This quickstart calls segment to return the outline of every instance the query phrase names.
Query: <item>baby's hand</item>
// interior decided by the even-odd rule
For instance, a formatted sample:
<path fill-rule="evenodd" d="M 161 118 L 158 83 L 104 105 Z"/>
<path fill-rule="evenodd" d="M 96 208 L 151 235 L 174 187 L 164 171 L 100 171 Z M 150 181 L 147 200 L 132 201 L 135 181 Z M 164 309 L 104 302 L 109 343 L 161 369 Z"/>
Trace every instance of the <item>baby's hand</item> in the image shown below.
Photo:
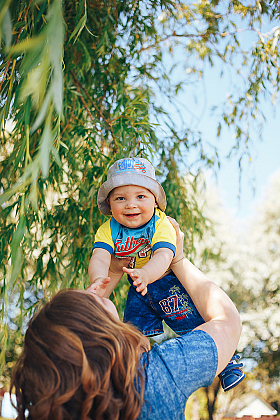
<path fill-rule="evenodd" d="M 125 267 L 123 267 L 123 271 L 128 274 L 132 278 L 133 282 L 133 285 L 136 286 L 136 290 L 137 292 L 141 292 L 141 295 L 144 296 L 147 292 L 147 286 L 149 283 L 149 278 L 148 274 L 143 268 L 141 269 L 129 269 Z"/>
<path fill-rule="evenodd" d="M 96 281 L 92 284 L 91 289 L 94 293 L 95 293 L 100 297 L 104 297 L 109 283 L 111 281 L 110 277 L 106 277 L 108 278 L 97 278 Z"/>

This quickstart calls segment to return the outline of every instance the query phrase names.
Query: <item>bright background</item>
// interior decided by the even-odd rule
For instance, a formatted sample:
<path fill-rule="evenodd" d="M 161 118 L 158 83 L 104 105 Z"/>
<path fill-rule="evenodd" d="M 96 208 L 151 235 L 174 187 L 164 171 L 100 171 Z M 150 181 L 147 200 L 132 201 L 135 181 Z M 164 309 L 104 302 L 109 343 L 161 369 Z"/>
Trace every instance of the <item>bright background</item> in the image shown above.
<path fill-rule="evenodd" d="M 226 128 L 222 129 L 220 139 L 216 138 L 218 119 L 211 110 L 213 105 L 219 105 L 224 101 L 228 93 L 232 93 L 232 74 L 228 73 L 221 80 L 219 76 L 221 69 L 216 67 L 208 70 L 201 92 L 197 92 L 193 100 L 191 107 L 192 112 L 197 116 L 197 121 L 194 125 L 203 133 L 203 137 L 218 149 L 221 160 L 221 167 L 217 173 L 217 179 L 213 178 L 213 182 L 217 183 L 220 195 L 225 206 L 238 221 L 240 225 L 245 227 L 247 221 L 253 214 L 256 208 L 261 202 L 264 197 L 272 175 L 280 169 L 280 112 L 277 106 L 279 107 L 279 100 L 272 104 L 269 98 L 263 101 L 261 106 L 265 117 L 263 124 L 262 136 L 252 128 L 249 135 L 252 135 L 252 142 L 250 146 L 250 153 L 251 161 L 245 157 L 242 164 L 242 173 L 240 178 L 240 171 L 238 165 L 238 157 L 233 154 L 230 160 L 226 157 L 235 141 L 231 132 Z"/>

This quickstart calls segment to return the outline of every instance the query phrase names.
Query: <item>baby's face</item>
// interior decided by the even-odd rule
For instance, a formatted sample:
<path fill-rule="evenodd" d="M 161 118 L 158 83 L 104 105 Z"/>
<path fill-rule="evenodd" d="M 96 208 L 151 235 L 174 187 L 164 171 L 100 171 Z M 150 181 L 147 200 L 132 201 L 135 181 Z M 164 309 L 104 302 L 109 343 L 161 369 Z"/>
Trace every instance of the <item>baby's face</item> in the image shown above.
<path fill-rule="evenodd" d="M 148 222 L 153 216 L 155 207 L 157 206 L 154 196 L 147 188 L 131 185 L 117 187 L 111 191 L 107 200 L 110 206 L 112 214 L 116 221 L 125 226 L 131 228 L 136 228 L 141 226 Z"/>

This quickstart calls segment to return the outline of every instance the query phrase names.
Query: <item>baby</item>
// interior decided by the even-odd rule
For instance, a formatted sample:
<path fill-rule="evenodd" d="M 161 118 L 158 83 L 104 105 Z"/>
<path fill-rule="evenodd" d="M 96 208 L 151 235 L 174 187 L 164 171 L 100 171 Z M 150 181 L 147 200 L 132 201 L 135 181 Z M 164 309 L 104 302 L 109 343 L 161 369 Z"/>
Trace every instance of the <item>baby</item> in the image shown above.
<path fill-rule="evenodd" d="M 98 206 L 102 213 L 114 216 L 100 227 L 96 233 L 93 258 L 94 262 L 90 271 L 90 279 L 91 283 L 100 282 L 108 276 L 108 271 L 112 255 L 118 258 L 132 257 L 128 269 L 124 269 L 130 276 L 137 291 L 143 295 L 147 294 L 147 285 L 161 278 L 167 270 L 176 252 L 176 239 L 175 230 L 163 212 L 166 206 L 166 199 L 164 191 L 160 184 L 156 181 L 154 167 L 145 159 L 124 158 L 116 162 L 110 167 L 107 180 L 100 188 L 98 195 Z"/>
<path fill-rule="evenodd" d="M 186 333 L 205 322 L 202 318 L 185 289 L 169 267 L 176 252 L 176 233 L 164 212 L 166 205 L 166 197 L 162 186 L 156 181 L 154 167 L 144 158 L 125 158 L 117 161 L 109 168 L 107 179 L 100 187 L 97 199 L 99 209 L 105 215 L 111 216 L 97 231 L 89 268 L 89 276 L 91 283 L 95 283 L 97 294 L 99 286 L 103 288 L 102 295 L 108 297 L 109 292 L 104 294 L 104 286 L 109 283 L 108 273 L 112 256 L 119 258 L 129 258 L 129 266 L 122 269 L 127 273 L 130 284 L 124 315 L 124 321 L 133 323 L 145 336 L 151 336 L 163 333 L 163 320 L 179 335 Z M 225 379 L 221 375 L 224 390 L 230 389 L 244 378 L 244 374 L 239 368 L 242 364 L 237 364 L 233 358 L 225 370 Z"/>

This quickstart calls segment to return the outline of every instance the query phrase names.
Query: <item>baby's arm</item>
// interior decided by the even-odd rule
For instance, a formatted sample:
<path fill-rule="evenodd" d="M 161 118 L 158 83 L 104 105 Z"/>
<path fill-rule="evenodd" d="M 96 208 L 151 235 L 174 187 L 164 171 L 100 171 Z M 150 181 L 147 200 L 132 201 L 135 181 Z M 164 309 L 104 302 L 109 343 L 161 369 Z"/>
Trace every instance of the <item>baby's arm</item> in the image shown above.
<path fill-rule="evenodd" d="M 128 274 L 129 274 L 133 281 L 134 286 L 137 286 L 136 291 L 141 293 L 144 296 L 147 292 L 147 285 L 157 280 L 165 273 L 169 266 L 172 260 L 174 255 L 172 250 L 168 248 L 159 248 L 154 252 L 152 258 L 140 269 L 129 269 L 125 267 L 122 269 Z"/>
<path fill-rule="evenodd" d="M 123 266 L 126 266 L 130 263 L 131 259 L 130 257 L 122 259 L 118 259 L 110 255 L 110 253 L 104 249 L 100 248 L 96 248 L 93 252 L 92 256 L 89 263 L 89 268 L 88 270 L 90 282 L 95 286 L 94 289 L 97 295 L 103 297 L 108 298 L 116 286 L 123 275 Z"/>
<path fill-rule="evenodd" d="M 111 260 L 111 255 L 107 250 L 100 248 L 96 248 L 93 252 L 91 259 L 90 259 L 88 271 L 91 284 L 96 284 L 96 293 L 103 297 L 106 292 L 106 288 L 105 286 L 108 282 L 103 281 L 108 278 L 108 273 Z M 99 292 L 99 286 L 101 286 L 101 290 Z"/>

